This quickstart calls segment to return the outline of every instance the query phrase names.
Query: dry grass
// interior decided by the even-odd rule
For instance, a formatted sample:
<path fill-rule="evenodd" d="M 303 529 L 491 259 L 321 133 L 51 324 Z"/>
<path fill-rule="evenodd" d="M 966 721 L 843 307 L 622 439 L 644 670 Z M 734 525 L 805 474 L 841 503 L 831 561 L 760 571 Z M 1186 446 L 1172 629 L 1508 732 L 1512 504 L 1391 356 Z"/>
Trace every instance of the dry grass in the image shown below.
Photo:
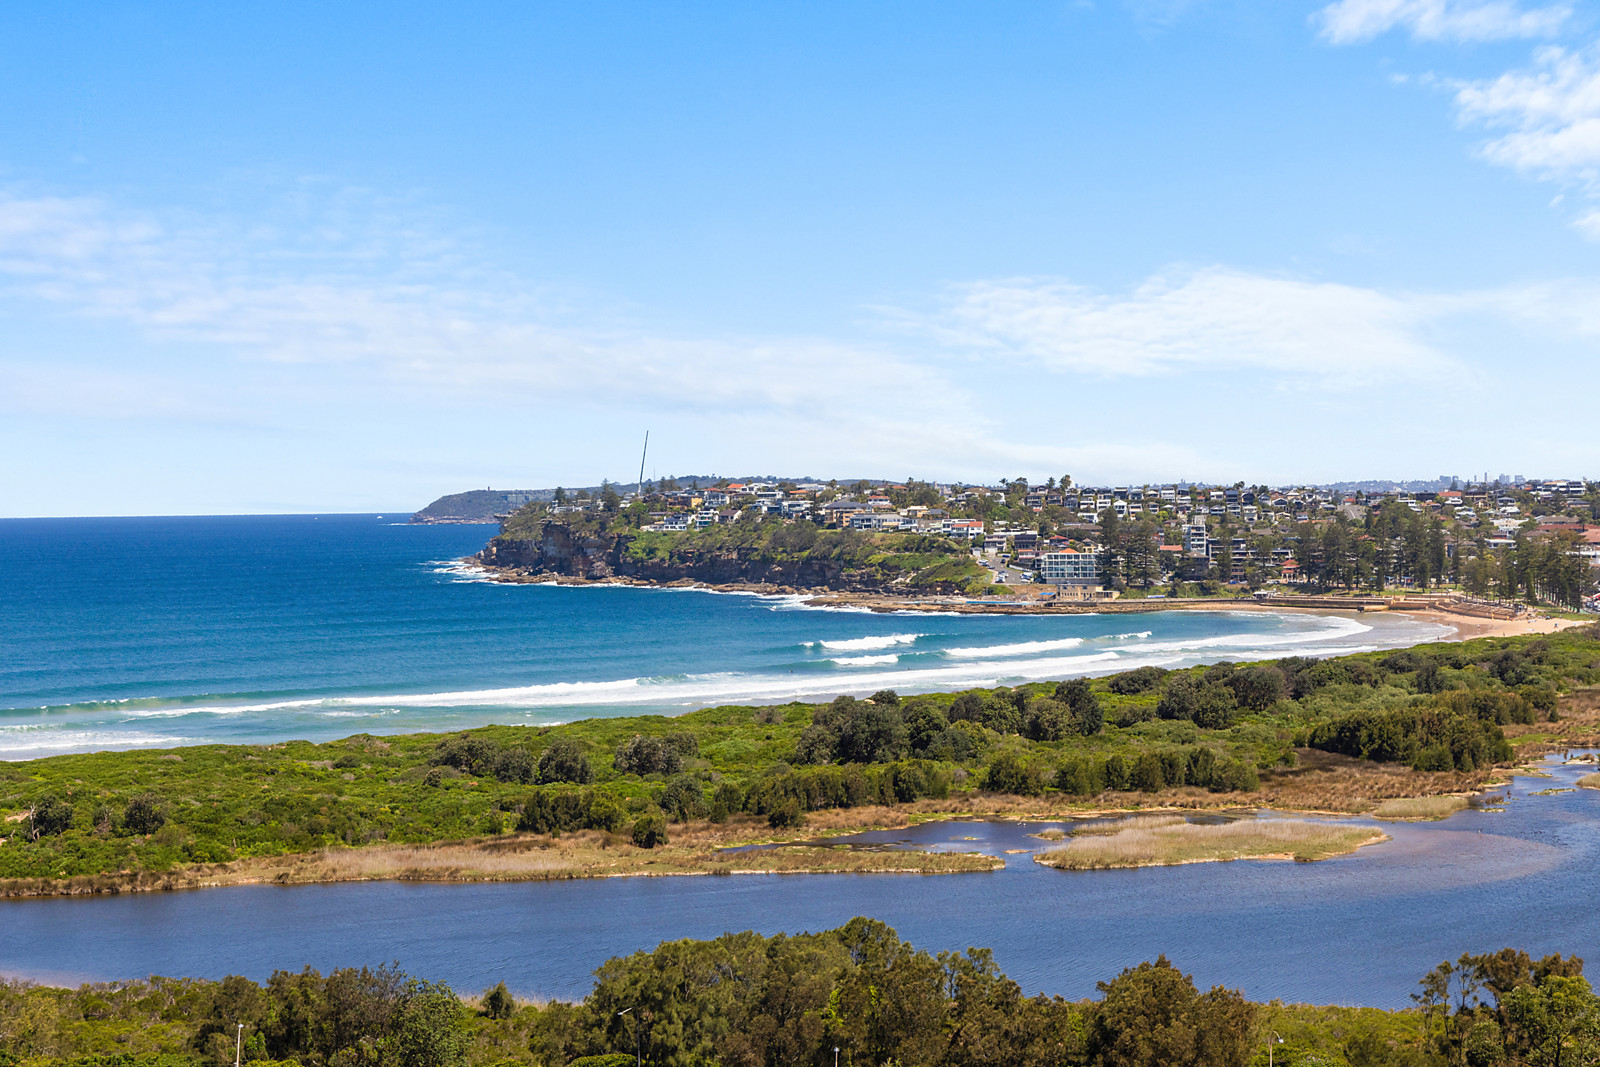
<path fill-rule="evenodd" d="M 1418 819 L 1442 819 L 1469 806 L 1466 797 L 1444 795 L 1386 799 L 1378 804 L 1372 813 L 1376 818 L 1401 820 Z"/>
<path fill-rule="evenodd" d="M 1143 815 L 1138 815 L 1105 823 L 1077 827 L 1071 832 L 1074 838 L 1092 836 L 1114 836 L 1133 830 L 1154 830 L 1177 825 L 1187 825 L 1187 820 L 1183 815 L 1154 813 Z"/>
<path fill-rule="evenodd" d="M 1196 824 L 1179 821 L 1131 826 L 1112 834 L 1076 837 L 1064 848 L 1037 855 L 1035 861 L 1063 869 L 1108 869 L 1247 859 L 1288 859 L 1313 861 L 1351 852 L 1363 845 L 1385 840 L 1387 836 L 1372 828 L 1342 824 L 1289 820 L 1251 820 L 1216 824 Z"/>
<path fill-rule="evenodd" d="M 1600 773 L 1592 773 L 1578 778 L 1575 783 L 1578 787 L 1592 789 L 1600 789 Z"/>

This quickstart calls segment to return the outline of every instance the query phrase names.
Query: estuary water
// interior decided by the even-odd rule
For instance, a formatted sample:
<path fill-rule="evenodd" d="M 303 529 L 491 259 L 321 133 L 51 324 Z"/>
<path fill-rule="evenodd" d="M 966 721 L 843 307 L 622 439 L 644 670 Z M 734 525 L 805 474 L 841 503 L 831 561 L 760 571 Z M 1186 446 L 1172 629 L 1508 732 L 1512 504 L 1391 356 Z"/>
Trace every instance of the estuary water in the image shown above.
<path fill-rule="evenodd" d="M 66 982 L 163 974 L 265 978 L 273 970 L 399 962 L 402 967 L 472 993 L 503 980 L 518 993 L 578 1000 L 591 987 L 591 970 L 610 956 L 651 949 L 661 941 L 755 928 L 766 934 L 831 928 L 858 914 L 879 918 L 928 951 L 992 947 L 1000 967 L 1030 993 L 1093 996 L 1095 982 L 1163 952 L 1203 987 L 1219 982 L 1261 999 L 1403 1007 L 1421 975 L 1443 959 L 1505 947 L 1600 958 L 1600 921 L 1594 871 L 1600 844 L 1600 791 L 1570 788 L 1587 765 L 1552 765 L 1552 778 L 1517 778 L 1499 810 L 1464 811 L 1440 823 L 1383 824 L 1393 839 L 1319 864 L 1244 861 L 1118 871 L 1059 871 L 1032 862 L 1031 851 L 1054 846 L 1031 836 L 1049 823 L 949 822 L 840 840 L 982 851 L 1005 858 L 1002 871 L 955 875 L 771 875 L 640 878 L 486 885 L 376 883 L 282 888 L 255 886 L 107 898 L 0 901 L 0 973 Z"/>
<path fill-rule="evenodd" d="M 495 722 L 545 724 L 598 715 L 681 712 L 710 705 L 868 694 L 883 687 L 915 692 L 1113 672 L 1148 663 L 1167 666 L 1301 654 L 1329 655 L 1438 639 L 1449 629 L 1399 616 L 1342 617 L 1236 611 L 1034 617 L 817 610 L 795 597 L 763 597 L 687 590 L 509 585 L 492 582 L 460 563 L 496 532 L 493 526 L 410 526 L 402 516 L 310 516 L 0 520 L 0 759 L 24 759 L 61 752 L 222 742 L 261 742 L 460 728 Z"/>

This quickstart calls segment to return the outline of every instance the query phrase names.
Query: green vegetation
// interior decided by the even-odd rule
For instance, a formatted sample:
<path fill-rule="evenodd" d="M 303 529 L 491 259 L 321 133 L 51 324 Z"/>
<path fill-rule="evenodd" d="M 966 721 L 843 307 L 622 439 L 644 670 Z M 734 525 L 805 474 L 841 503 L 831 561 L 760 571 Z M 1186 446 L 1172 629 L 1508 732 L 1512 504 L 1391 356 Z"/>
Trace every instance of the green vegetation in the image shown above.
<path fill-rule="evenodd" d="M 749 570 L 805 564 L 826 568 L 832 581 L 852 585 L 895 585 L 910 590 L 962 590 L 976 595 L 987 590 L 992 576 L 974 560 L 968 545 L 936 534 L 871 532 L 849 529 L 824 529 L 809 521 L 796 522 L 748 511 L 733 522 L 674 532 L 643 530 L 649 522 L 648 508 L 641 504 L 552 515 L 544 504 L 529 504 L 508 518 L 490 548 L 521 542 L 543 542 L 549 529 L 559 528 L 564 538 L 623 573 L 659 576 L 696 573 L 732 562 Z"/>
<path fill-rule="evenodd" d="M 1203 807 L 1272 782 L 1277 804 L 1322 809 L 1371 810 L 1377 799 L 1292 793 L 1288 771 L 1310 747 L 1450 775 L 1417 779 L 1408 794 L 1462 791 L 1472 774 L 1513 757 L 1503 728 L 1541 727 L 1518 740 L 1555 744 L 1566 725 L 1551 724 L 1558 696 L 1600 678 L 1600 644 L 1592 629 L 1544 637 L 1487 639 L 1325 660 L 1298 658 L 1167 672 L 1144 668 L 1106 678 L 902 698 L 890 691 L 816 705 L 712 708 L 677 717 L 600 718 L 549 728 L 488 727 L 455 735 L 354 736 L 340 741 L 71 755 L 0 765 L 0 879 L 104 878 L 79 889 L 111 889 L 122 879 L 184 867 L 373 845 L 405 846 L 521 833 L 546 835 L 591 831 L 647 846 L 669 841 L 684 823 L 754 817 L 787 832 L 823 810 L 916 803 L 925 811 L 968 811 L 980 793 L 1034 798 L 1029 805 L 1134 807 L 1157 800 Z"/>
<path fill-rule="evenodd" d="M 239 1058 L 258 1067 L 626 1067 L 637 1059 L 649 1064 L 832 1064 L 834 1048 L 845 1067 L 1253 1067 L 1273 1063 L 1349 1067 L 1519 1066 L 1593 1063 L 1600 1052 L 1600 1006 L 1575 957 L 1534 959 L 1514 948 L 1444 963 L 1422 979 L 1414 1008 L 1402 1010 L 1255 1003 L 1220 985 L 1204 992 L 1162 956 L 1098 983 L 1099 999 L 1073 1002 L 1043 995 L 1029 997 L 999 970 L 987 948 L 931 955 L 905 942 L 882 922 L 857 917 L 838 929 L 792 936 L 730 933 L 709 941 L 681 940 L 601 964 L 591 993 L 579 1004 L 518 1002 L 501 982 L 473 1000 L 390 967 L 273 973 L 263 985 L 235 975 L 219 981 L 163 978 L 64 989 L 0 983 L 0 1062 L 10 1067 L 224 1067 Z"/>

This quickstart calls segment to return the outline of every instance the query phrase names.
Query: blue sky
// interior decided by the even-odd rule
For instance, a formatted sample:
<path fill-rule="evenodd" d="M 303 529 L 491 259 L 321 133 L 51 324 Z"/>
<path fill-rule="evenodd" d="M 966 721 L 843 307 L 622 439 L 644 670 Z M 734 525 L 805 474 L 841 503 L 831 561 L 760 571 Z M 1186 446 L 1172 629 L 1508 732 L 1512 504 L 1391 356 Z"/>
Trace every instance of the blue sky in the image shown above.
<path fill-rule="evenodd" d="M 999 479 L 1286 481 L 1513 472 L 1600 477 L 1595 400 L 1600 391 L 1600 11 L 1594 4 L 1500 0 L 1106 0 L 1027 4 L 123 4 L 104 1 L 0 7 L 0 515 L 409 510 L 446 491 L 628 479 L 649 428 L 653 471 Z"/>

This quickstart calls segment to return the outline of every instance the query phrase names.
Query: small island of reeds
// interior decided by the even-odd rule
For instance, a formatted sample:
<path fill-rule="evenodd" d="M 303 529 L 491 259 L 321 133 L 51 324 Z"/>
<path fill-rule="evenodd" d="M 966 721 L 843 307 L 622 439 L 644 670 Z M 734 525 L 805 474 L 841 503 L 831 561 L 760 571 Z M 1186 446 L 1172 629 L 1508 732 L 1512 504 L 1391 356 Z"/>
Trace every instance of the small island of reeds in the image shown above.
<path fill-rule="evenodd" d="M 1248 819 L 1219 823 L 1193 823 L 1178 815 L 1135 818 L 1075 832 L 1066 847 L 1037 854 L 1036 862 L 1066 870 L 1127 868 L 1247 859 L 1291 859 L 1309 862 L 1349 853 L 1364 845 L 1386 840 L 1388 836 L 1373 827 L 1321 821 L 1266 819 Z"/>

